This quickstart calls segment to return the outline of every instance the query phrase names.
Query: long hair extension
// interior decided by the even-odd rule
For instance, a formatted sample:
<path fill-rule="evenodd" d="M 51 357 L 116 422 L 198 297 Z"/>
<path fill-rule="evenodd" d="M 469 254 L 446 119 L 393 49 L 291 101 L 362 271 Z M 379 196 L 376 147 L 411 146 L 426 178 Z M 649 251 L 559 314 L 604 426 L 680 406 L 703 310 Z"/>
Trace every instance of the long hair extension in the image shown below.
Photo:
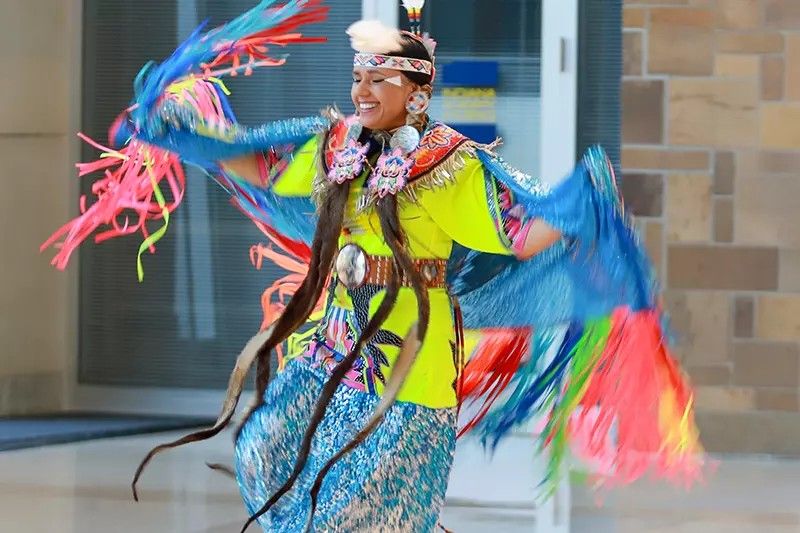
<path fill-rule="evenodd" d="M 330 273 L 338 250 L 338 239 L 342 228 L 350 187 L 350 181 L 340 186 L 332 187 L 326 194 L 321 207 L 312 250 L 312 258 L 307 276 L 281 317 L 294 313 L 294 320 L 283 325 L 280 320 L 276 322 L 275 329 L 282 328 L 279 332 L 280 341 L 263 345 L 258 351 L 256 358 L 257 359 L 255 400 L 243 418 L 236 432 L 236 438 L 253 412 L 263 405 L 264 396 L 270 377 L 270 365 L 271 355 L 276 346 L 285 340 L 307 321 L 324 289 L 327 277 Z M 302 306 L 302 311 L 290 309 L 290 305 L 299 295 L 304 285 L 314 288 L 302 294 L 298 307 Z"/>
<path fill-rule="evenodd" d="M 384 296 L 376 311 L 367 323 L 350 352 L 333 370 L 330 377 L 324 386 L 304 434 L 294 469 L 287 480 L 267 501 L 260 510 L 251 516 L 241 531 L 244 532 L 250 525 L 261 517 L 291 489 L 306 465 L 310 454 L 312 442 L 317 430 L 336 391 L 346 374 L 350 370 L 366 344 L 375 336 L 393 309 L 398 297 L 401 283 L 401 274 L 404 270 L 404 265 L 395 257 L 395 262 L 391 280 L 387 286 Z M 378 208 L 382 227 L 388 227 L 384 222 L 386 210 Z M 396 205 L 393 198 L 390 202 L 390 209 L 393 213 L 393 218 L 397 220 Z M 413 263 L 409 259 L 408 264 L 413 267 Z M 399 223 L 394 226 L 399 230 Z M 427 292 L 424 299 L 427 303 Z M 419 275 L 415 272 L 419 281 Z"/>
<path fill-rule="evenodd" d="M 325 195 L 312 246 L 312 253 L 308 275 L 288 303 L 285 310 L 271 328 L 257 335 L 250 341 L 237 359 L 236 365 L 230 377 L 225 401 L 221 412 L 214 426 L 189 434 L 174 441 L 157 446 L 148 453 L 138 466 L 131 485 L 134 498 L 138 502 L 137 483 L 147 465 L 158 454 L 168 449 L 214 437 L 227 427 L 234 414 L 243 389 L 246 376 L 255 359 L 257 363 L 256 388 L 256 401 L 245 417 L 245 421 L 260 404 L 270 376 L 269 358 L 274 348 L 286 339 L 307 320 L 324 289 L 326 278 L 330 272 L 336 254 L 338 238 L 341 231 L 350 183 L 334 188 Z"/>
<path fill-rule="evenodd" d="M 393 254 L 396 266 L 400 266 L 406 279 L 410 281 L 418 302 L 418 320 L 404 340 L 403 345 L 394 363 L 390 377 L 379 404 L 368 421 L 355 437 L 329 460 L 318 473 L 310 491 L 311 505 L 306 532 L 311 531 L 319 494 L 325 477 L 336 463 L 366 440 L 368 436 L 374 432 L 383 420 L 386 413 L 394 404 L 415 361 L 428 329 L 430 316 L 429 295 L 420 275 L 406 249 L 398 218 L 396 198 L 392 196 L 384 199 L 379 205 L 381 226 L 385 239 Z"/>

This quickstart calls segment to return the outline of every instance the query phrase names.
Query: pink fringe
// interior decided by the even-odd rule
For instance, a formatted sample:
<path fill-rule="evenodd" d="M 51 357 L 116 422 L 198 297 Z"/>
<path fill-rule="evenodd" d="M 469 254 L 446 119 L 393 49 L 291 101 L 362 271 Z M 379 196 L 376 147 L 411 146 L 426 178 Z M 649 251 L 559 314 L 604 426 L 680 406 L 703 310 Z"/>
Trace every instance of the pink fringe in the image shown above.
<path fill-rule="evenodd" d="M 573 452 L 595 469 L 598 483 L 610 486 L 628 484 L 649 473 L 689 486 L 702 478 L 703 458 L 692 414 L 692 397 L 689 384 L 668 352 L 661 331 L 659 313 L 655 310 L 632 313 L 629 309 L 619 309 L 614 312 L 610 337 L 569 427 Z M 664 431 L 675 431 L 674 435 L 667 435 Z"/>
<path fill-rule="evenodd" d="M 147 221 L 163 219 L 163 209 L 156 200 L 153 186 L 166 187 L 170 194 L 165 207 L 171 214 L 182 201 L 185 189 L 185 176 L 178 157 L 165 151 L 142 143 L 134 139 L 121 150 L 113 150 L 98 143 L 83 134 L 78 134 L 82 140 L 103 152 L 100 158 L 94 162 L 76 164 L 80 178 L 100 171 L 104 176 L 92 184 L 91 193 L 95 200 L 90 206 L 86 194 L 80 197 L 80 215 L 60 228 L 40 246 L 40 252 L 53 245 L 58 251 L 50 263 L 64 271 L 73 252 L 98 229 L 102 231 L 93 237 L 97 243 L 120 236 L 141 233 L 145 239 L 149 236 Z"/>

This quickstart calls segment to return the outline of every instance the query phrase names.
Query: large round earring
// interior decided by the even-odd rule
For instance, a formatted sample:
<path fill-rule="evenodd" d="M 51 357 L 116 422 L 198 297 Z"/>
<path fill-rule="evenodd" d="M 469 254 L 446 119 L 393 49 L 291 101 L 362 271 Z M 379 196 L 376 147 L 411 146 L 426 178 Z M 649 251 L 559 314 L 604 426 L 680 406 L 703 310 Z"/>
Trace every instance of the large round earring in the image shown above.
<path fill-rule="evenodd" d="M 406 102 L 406 111 L 411 115 L 420 115 L 426 112 L 430 104 L 430 96 L 425 92 L 421 90 L 411 92 Z"/>
<path fill-rule="evenodd" d="M 427 125 L 427 116 L 426 112 L 430 104 L 430 97 L 428 93 L 419 89 L 410 94 L 406 102 L 405 108 L 407 112 L 406 121 L 406 125 L 411 127 L 420 132 L 424 131 Z"/>

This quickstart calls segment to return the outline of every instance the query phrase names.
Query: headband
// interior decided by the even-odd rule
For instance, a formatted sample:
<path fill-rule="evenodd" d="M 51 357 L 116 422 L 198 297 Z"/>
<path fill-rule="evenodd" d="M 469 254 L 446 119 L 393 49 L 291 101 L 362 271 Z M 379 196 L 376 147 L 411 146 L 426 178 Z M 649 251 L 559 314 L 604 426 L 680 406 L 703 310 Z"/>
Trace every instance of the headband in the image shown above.
<path fill-rule="evenodd" d="M 354 57 L 354 67 L 381 68 L 432 75 L 433 71 L 433 64 L 429 61 L 413 58 L 400 57 L 366 52 L 357 52 Z"/>

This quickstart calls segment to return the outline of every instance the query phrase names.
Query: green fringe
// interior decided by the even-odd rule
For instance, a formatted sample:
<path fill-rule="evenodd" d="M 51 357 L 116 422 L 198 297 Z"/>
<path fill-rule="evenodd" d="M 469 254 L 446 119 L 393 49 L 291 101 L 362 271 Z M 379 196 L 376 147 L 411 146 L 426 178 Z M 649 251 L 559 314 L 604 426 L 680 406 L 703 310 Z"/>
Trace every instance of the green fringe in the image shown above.
<path fill-rule="evenodd" d="M 612 324 L 611 318 L 604 318 L 587 323 L 582 336 L 570 352 L 571 363 L 564 391 L 555 390 L 543 407 L 546 412 L 551 405 L 553 410 L 543 435 L 542 450 L 549 453 L 548 465 L 544 482 L 544 497 L 551 497 L 558 486 L 568 445 L 567 432 L 569 419 L 582 398 L 592 374 L 605 348 L 610 335 Z"/>

